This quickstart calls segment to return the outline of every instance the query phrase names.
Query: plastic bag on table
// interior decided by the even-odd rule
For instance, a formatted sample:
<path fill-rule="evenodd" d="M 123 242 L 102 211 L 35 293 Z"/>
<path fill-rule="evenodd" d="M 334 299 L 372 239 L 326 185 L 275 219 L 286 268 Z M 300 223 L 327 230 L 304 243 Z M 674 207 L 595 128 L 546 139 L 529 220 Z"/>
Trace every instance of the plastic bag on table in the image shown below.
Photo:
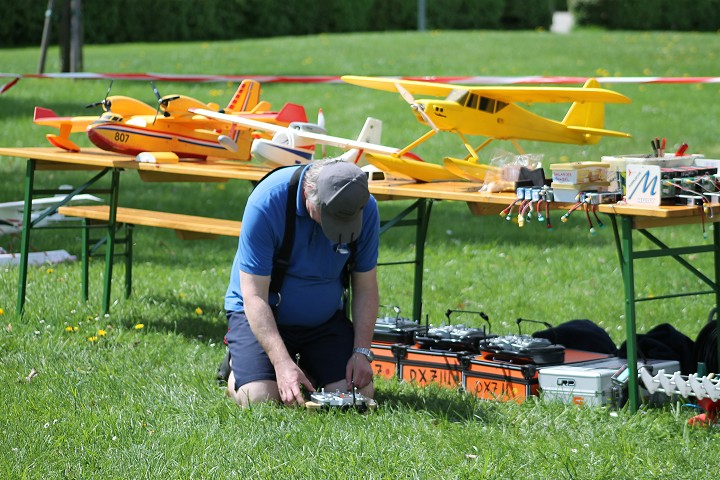
<path fill-rule="evenodd" d="M 493 153 L 493 156 L 489 164 L 500 169 L 488 171 L 485 177 L 483 185 L 479 191 L 493 193 L 491 192 L 513 191 L 522 167 L 532 170 L 542 167 L 543 154 L 516 154 L 504 151 L 498 150 Z"/>

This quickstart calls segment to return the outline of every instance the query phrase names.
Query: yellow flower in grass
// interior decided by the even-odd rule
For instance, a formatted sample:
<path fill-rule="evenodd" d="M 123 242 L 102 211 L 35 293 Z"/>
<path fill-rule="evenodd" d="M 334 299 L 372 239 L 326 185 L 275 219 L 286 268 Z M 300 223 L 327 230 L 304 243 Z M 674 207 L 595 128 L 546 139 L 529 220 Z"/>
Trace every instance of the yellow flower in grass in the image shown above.
<path fill-rule="evenodd" d="M 54 270 L 53 268 L 48 268 L 46 271 L 46 273 L 51 274 L 55 271 Z"/>
<path fill-rule="evenodd" d="M 144 328 L 144 324 L 140 323 L 136 324 L 134 328 L 137 330 L 139 330 Z"/>
<path fill-rule="evenodd" d="M 96 336 L 91 336 L 87 338 L 88 341 L 92 343 L 97 341 L 98 339 L 98 337 Z"/>
<path fill-rule="evenodd" d="M 203 310 L 199 307 L 198 306 L 195 310 L 195 312 L 197 315 L 201 315 L 203 314 Z"/>
<path fill-rule="evenodd" d="M 0 309 L 0 315 L 4 315 L 5 313 L 5 312 L 1 307 Z"/>
<path fill-rule="evenodd" d="M 107 332 L 103 329 L 99 329 L 97 332 L 97 336 L 100 337 L 101 337 L 105 336 Z"/>
<path fill-rule="evenodd" d="M 79 327 L 77 326 L 69 326 L 69 325 L 65 327 L 65 331 L 70 332 L 74 332 L 78 331 Z"/>

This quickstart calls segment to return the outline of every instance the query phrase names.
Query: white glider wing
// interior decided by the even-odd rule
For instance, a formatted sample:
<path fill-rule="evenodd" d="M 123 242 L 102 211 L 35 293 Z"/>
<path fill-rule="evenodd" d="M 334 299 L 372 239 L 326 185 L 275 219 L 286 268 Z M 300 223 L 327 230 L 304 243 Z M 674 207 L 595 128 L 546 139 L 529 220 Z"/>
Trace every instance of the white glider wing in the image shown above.
<path fill-rule="evenodd" d="M 391 155 L 399 153 L 400 149 L 394 148 L 372 143 L 338 137 L 290 128 L 241 117 L 241 116 L 225 114 L 204 109 L 190 109 L 191 112 L 200 115 L 222 121 L 233 123 L 248 128 L 274 133 L 283 132 L 287 132 L 292 135 L 314 141 L 314 142 L 344 149 L 361 149 L 369 152 L 373 152 Z"/>

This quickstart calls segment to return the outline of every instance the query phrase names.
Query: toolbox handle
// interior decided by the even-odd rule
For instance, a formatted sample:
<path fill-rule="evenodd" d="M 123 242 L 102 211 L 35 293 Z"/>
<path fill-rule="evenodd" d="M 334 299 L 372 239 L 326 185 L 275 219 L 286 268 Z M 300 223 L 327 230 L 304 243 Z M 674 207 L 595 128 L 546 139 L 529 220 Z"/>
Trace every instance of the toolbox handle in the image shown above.
<path fill-rule="evenodd" d="M 491 330 L 491 323 L 489 319 L 488 315 L 481 311 L 476 311 L 453 309 L 449 309 L 444 313 L 448 321 L 448 325 L 452 324 L 451 323 L 450 317 L 452 313 L 467 313 L 478 314 L 488 325 L 488 329 L 486 333 L 483 326 L 483 333 L 489 334 Z"/>
<path fill-rule="evenodd" d="M 531 319 L 517 318 L 516 323 L 518 327 L 518 335 L 522 335 L 521 329 L 520 326 L 521 322 L 530 322 L 544 325 L 545 326 L 549 329 L 553 329 L 553 325 L 548 322 L 544 321 L 534 320 Z"/>

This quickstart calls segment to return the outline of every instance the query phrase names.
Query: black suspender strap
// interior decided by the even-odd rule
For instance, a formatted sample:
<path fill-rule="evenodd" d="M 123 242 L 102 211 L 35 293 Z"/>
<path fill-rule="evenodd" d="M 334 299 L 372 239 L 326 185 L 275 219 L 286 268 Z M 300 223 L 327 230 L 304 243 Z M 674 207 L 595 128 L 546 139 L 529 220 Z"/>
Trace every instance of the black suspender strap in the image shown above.
<path fill-rule="evenodd" d="M 289 265 L 290 257 L 295 236 L 296 204 L 300 178 L 303 169 L 300 165 L 296 170 L 292 176 L 289 183 L 286 210 L 285 227 L 283 241 L 279 250 L 274 260 L 273 265 L 269 290 L 279 294 L 285 275 Z"/>

